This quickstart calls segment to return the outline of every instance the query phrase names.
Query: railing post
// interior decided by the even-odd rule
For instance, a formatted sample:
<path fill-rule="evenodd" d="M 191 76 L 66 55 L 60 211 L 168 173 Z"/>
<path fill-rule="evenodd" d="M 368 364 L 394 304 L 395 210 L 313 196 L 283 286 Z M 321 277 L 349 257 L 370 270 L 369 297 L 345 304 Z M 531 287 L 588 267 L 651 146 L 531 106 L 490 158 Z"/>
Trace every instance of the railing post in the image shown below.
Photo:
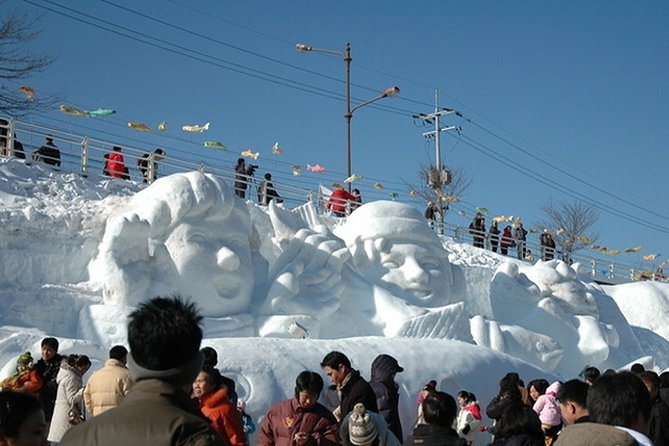
<path fill-rule="evenodd" d="M 7 154 L 10 158 L 14 156 L 14 134 L 15 122 L 14 118 L 10 118 L 8 125 L 7 132 L 6 140 L 7 142 Z"/>
<path fill-rule="evenodd" d="M 155 156 L 154 152 L 151 152 L 147 160 L 148 162 L 147 179 L 146 177 L 147 183 L 148 184 L 152 184 L 154 180 L 155 164 Z"/>
<path fill-rule="evenodd" d="M 88 175 L 89 151 L 89 141 L 87 136 L 84 136 L 81 144 L 82 148 L 81 157 L 81 167 L 80 165 L 82 176 L 87 177 Z"/>
<path fill-rule="evenodd" d="M 609 278 L 613 278 L 614 277 L 615 265 L 616 264 L 612 263 L 610 264 L 609 265 L 609 272 L 608 276 Z"/>
<path fill-rule="evenodd" d="M 596 276 L 596 261 L 593 257 L 590 262 L 591 266 L 591 276 Z"/>

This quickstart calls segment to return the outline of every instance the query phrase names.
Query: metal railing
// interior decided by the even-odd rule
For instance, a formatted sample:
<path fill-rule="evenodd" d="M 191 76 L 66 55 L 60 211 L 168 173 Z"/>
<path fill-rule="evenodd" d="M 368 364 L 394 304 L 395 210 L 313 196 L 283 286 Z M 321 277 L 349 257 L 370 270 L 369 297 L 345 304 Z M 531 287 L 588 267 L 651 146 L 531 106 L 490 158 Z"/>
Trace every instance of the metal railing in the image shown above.
<path fill-rule="evenodd" d="M 154 178 L 175 173 L 199 170 L 218 176 L 231 184 L 242 180 L 247 185 L 245 199 L 255 201 L 261 181 L 252 175 L 239 175 L 229 167 L 194 161 L 167 154 L 161 156 L 133 146 L 114 143 L 100 139 L 12 119 L 0 117 L 0 157 L 12 156 L 25 158 L 27 164 L 42 163 L 57 171 L 77 172 L 83 176 L 98 175 L 103 178 L 108 154 L 112 153 L 114 147 L 120 147 L 127 173 L 126 179 L 138 182 L 152 183 Z M 643 268 L 631 264 L 586 254 L 582 251 L 571 255 L 571 259 L 565 259 L 568 263 L 577 262 L 589 266 L 591 276 L 602 281 L 617 282 L 638 280 Z M 320 187 L 309 188 L 286 181 L 272 181 L 276 190 L 281 191 L 280 198 L 287 207 L 295 207 L 312 200 L 322 212 L 329 212 L 328 197 L 321 193 Z M 472 243 L 472 235 L 467 227 L 430 220 L 429 225 L 439 234 L 451 237 L 458 242 Z M 530 239 L 525 242 L 525 249 L 531 254 L 519 259 L 532 262 L 540 259 L 541 245 Z M 49 137 L 59 154 L 59 158 L 40 155 L 40 150 L 46 142 Z M 352 201 L 345 204 L 347 214 L 361 203 Z M 491 250 L 489 234 L 482 234 L 485 245 L 483 249 Z M 518 258 L 517 248 L 509 248 L 507 255 Z M 562 258 L 562 254 L 556 249 L 555 258 Z M 36 140 L 45 142 L 39 146 Z M 656 276 L 649 279 L 663 279 Z"/>

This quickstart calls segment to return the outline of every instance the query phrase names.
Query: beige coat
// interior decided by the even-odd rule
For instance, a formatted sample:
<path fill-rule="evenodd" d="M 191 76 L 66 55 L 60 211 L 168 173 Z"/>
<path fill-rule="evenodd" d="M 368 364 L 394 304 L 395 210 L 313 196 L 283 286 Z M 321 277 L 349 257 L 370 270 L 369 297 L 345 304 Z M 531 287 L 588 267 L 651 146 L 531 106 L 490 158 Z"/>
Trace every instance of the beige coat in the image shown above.
<path fill-rule="evenodd" d="M 115 359 L 108 359 L 103 367 L 95 372 L 88 381 L 84 391 L 84 399 L 87 411 L 93 416 L 97 416 L 103 412 L 119 405 L 128 393 L 132 384 L 132 380 L 129 371 L 122 362 Z"/>

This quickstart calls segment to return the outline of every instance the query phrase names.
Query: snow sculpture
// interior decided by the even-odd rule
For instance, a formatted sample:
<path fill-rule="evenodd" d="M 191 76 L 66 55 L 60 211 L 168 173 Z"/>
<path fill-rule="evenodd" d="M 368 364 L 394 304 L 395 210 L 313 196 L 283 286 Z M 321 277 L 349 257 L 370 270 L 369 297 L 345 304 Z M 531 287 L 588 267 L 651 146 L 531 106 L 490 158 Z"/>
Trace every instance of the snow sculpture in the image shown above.
<path fill-rule="evenodd" d="M 134 196 L 118 216 L 109 220 L 97 256 L 89 267 L 91 279 L 102 284 L 105 304 L 134 306 L 156 295 L 178 293 L 191 297 L 205 316 L 218 317 L 247 312 L 250 303 L 254 282 L 249 239 L 251 226 L 248 212 L 243 202 L 235 198 L 232 190 L 212 175 L 192 172 L 162 178 Z"/>

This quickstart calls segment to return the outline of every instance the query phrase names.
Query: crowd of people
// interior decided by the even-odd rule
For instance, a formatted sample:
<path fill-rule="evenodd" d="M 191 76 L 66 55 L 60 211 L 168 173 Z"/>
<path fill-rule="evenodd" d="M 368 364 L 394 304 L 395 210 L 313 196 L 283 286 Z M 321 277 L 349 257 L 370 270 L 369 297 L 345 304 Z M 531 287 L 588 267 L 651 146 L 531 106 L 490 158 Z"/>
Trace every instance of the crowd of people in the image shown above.
<path fill-rule="evenodd" d="M 523 260 L 534 260 L 532 253 L 527 247 L 527 236 L 528 232 L 523 226 L 522 222 L 516 221 L 511 225 L 507 225 L 500 231 L 497 220 L 493 220 L 489 230 L 486 231 L 485 218 L 481 212 L 477 212 L 468 229 L 473 241 L 473 246 L 484 249 L 487 241 L 489 249 L 496 253 L 499 247 L 500 254 L 507 256 L 510 248 L 516 248 L 517 258 Z M 539 239 L 541 254 L 541 260 L 546 261 L 554 259 L 556 254 L 556 243 L 552 235 L 549 230 L 544 230 Z"/>
<path fill-rule="evenodd" d="M 405 370 L 394 357 L 380 353 L 371 364 L 371 379 L 367 382 L 343 352 L 331 351 L 320 362 L 320 371 L 303 370 L 296 377 L 293 397 L 273 404 L 260 424 L 257 446 L 431 446 L 472 446 L 629 445 L 669 445 L 669 373 L 658 374 L 636 363 L 630 371 L 600 371 L 593 367 L 585 368 L 578 379 L 551 383 L 540 377 L 525 385 L 518 374 L 510 371 L 499 382 L 499 391 L 483 411 L 474 393 L 462 389 L 456 396 L 437 390 L 437 380 L 431 380 L 418 393 L 415 425 L 402 427 L 398 410 L 400 394 L 396 376 Z M 108 361 L 83 384 L 83 379 L 92 364 L 86 355 L 59 356 L 57 339 L 49 337 L 41 342 L 41 358 L 35 365 L 29 351 L 17 359 L 16 373 L 3 381 L 0 396 L 0 444 L 18 446 L 53 444 L 74 445 L 209 445 L 248 446 L 255 426 L 237 395 L 235 381 L 219 373 L 217 352 L 211 347 L 199 348 L 202 340 L 201 317 L 193 305 L 176 296 L 167 298 L 157 297 L 141 305 L 128 317 L 128 350 L 120 345 L 110 348 Z M 322 375 L 327 377 L 331 384 L 326 388 Z M 492 421 L 485 423 L 483 413 Z"/>

